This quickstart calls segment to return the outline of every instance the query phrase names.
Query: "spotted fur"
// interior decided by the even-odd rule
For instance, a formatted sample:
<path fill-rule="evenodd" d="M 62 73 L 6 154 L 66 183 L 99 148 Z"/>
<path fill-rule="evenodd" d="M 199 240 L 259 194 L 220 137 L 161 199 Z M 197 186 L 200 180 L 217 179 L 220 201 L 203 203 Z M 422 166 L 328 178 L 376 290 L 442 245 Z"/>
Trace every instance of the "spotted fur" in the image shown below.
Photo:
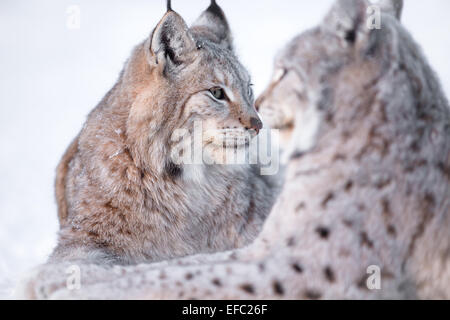
<path fill-rule="evenodd" d="M 447 173 L 450 166 L 450 109 L 437 78 L 416 44 L 397 18 L 397 11 L 385 11 L 382 16 L 382 30 L 367 31 L 362 24 L 368 3 L 363 0 L 338 0 L 322 24 L 294 39 L 277 59 L 277 67 L 285 70 L 287 77 L 265 93 L 263 100 L 280 101 L 286 98 L 296 114 L 296 126 L 291 145 L 292 156 L 288 169 L 285 187 L 257 240 L 251 246 L 227 253 L 204 255 L 138 267 L 118 267 L 107 269 L 101 266 L 82 266 L 82 288 L 78 291 L 65 290 L 64 264 L 41 268 L 25 288 L 29 297 L 75 298 L 126 298 L 303 299 L 450 298 L 450 181 Z M 367 267 L 377 265 L 381 272 L 381 290 L 369 290 Z M 301 95 L 293 98 L 277 93 L 301 90 Z M 313 127 L 304 122 L 307 117 L 318 122 Z M 311 142 L 301 138 L 303 130 L 307 130 Z"/>

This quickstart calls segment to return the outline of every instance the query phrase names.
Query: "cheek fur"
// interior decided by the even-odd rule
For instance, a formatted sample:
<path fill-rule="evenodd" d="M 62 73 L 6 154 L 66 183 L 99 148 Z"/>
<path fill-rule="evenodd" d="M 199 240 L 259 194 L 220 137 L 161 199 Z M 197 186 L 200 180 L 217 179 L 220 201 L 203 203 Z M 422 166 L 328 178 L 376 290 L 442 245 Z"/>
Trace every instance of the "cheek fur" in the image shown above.
<path fill-rule="evenodd" d="M 185 106 L 183 118 L 185 122 L 201 121 L 203 126 L 209 128 L 213 127 L 215 129 L 225 127 L 225 122 L 229 114 L 229 108 L 228 104 L 223 104 L 215 103 L 208 97 L 203 94 L 199 94 L 191 97 L 188 101 Z"/>

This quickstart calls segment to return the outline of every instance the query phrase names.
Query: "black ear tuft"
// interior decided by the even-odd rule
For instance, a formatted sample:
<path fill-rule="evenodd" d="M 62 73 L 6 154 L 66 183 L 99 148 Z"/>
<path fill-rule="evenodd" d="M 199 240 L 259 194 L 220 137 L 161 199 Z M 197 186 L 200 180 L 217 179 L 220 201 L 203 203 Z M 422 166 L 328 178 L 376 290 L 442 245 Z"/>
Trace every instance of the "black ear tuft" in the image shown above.
<path fill-rule="evenodd" d="M 167 0 L 167 9 L 168 13 L 170 11 L 174 11 L 172 9 L 171 0 Z"/>
<path fill-rule="evenodd" d="M 211 13 L 220 19 L 226 22 L 226 19 L 223 11 L 218 5 L 215 0 L 212 0 L 210 5 L 207 9 L 206 11 Z"/>

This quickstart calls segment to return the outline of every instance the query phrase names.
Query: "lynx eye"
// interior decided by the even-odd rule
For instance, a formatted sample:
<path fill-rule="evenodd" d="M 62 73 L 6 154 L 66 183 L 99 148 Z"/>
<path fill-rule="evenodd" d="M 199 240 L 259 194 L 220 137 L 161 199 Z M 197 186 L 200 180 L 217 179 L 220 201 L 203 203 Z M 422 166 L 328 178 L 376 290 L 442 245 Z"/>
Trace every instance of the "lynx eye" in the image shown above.
<path fill-rule="evenodd" d="M 351 31 L 347 31 L 345 35 L 345 40 L 350 43 L 352 44 L 355 43 L 356 39 L 356 32 L 353 30 L 349 30 Z"/>
<path fill-rule="evenodd" d="M 253 96 L 253 88 L 254 84 L 249 84 L 248 89 L 248 96 L 252 98 Z"/>
<path fill-rule="evenodd" d="M 219 87 L 214 87 L 216 88 L 212 88 L 209 90 L 211 94 L 212 94 L 215 99 L 220 100 L 225 100 L 226 98 L 226 97 L 225 93 L 223 89 Z"/>

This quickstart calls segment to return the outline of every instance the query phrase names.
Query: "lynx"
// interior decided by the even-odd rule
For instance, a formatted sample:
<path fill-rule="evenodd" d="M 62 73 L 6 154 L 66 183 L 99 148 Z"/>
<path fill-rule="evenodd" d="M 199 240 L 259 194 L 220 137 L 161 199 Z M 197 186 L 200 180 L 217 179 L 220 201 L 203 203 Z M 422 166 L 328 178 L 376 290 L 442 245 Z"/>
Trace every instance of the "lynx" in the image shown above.
<path fill-rule="evenodd" d="M 281 53 L 275 63 L 276 70 L 281 70 L 282 76 L 270 85 L 259 101 L 260 108 L 278 101 L 295 111 L 295 124 L 285 186 L 257 239 L 247 247 L 223 253 L 204 255 L 136 267 L 117 267 L 108 269 L 100 266 L 81 266 L 81 290 L 68 291 L 65 286 L 67 265 L 59 264 L 39 269 L 24 288 L 26 296 L 36 298 L 118 298 L 307 299 L 450 298 L 450 109 L 437 78 L 416 44 L 400 22 L 401 1 L 383 1 L 382 24 L 381 30 L 368 30 L 365 25 L 368 0 L 338 0 L 321 25 L 296 37 Z"/>
<path fill-rule="evenodd" d="M 59 242 L 49 261 L 81 260 L 98 263 L 114 263 L 123 264 L 156 261 L 198 253 L 216 252 L 244 246 L 256 237 L 273 204 L 278 186 L 276 178 L 261 176 L 257 165 L 211 165 L 174 163 L 171 151 L 178 143 L 171 134 L 180 127 L 192 131 L 196 122 L 202 122 L 204 130 L 203 147 L 211 158 L 219 157 L 223 149 L 237 149 L 256 136 L 263 126 L 255 109 L 249 74 L 239 62 L 233 51 L 231 32 L 223 11 L 214 1 L 190 29 L 179 14 L 172 10 L 168 0 L 168 10 L 149 37 L 134 49 L 117 82 L 100 103 L 90 114 L 81 132 L 68 149 L 58 168 L 56 186 L 60 225 Z"/>

